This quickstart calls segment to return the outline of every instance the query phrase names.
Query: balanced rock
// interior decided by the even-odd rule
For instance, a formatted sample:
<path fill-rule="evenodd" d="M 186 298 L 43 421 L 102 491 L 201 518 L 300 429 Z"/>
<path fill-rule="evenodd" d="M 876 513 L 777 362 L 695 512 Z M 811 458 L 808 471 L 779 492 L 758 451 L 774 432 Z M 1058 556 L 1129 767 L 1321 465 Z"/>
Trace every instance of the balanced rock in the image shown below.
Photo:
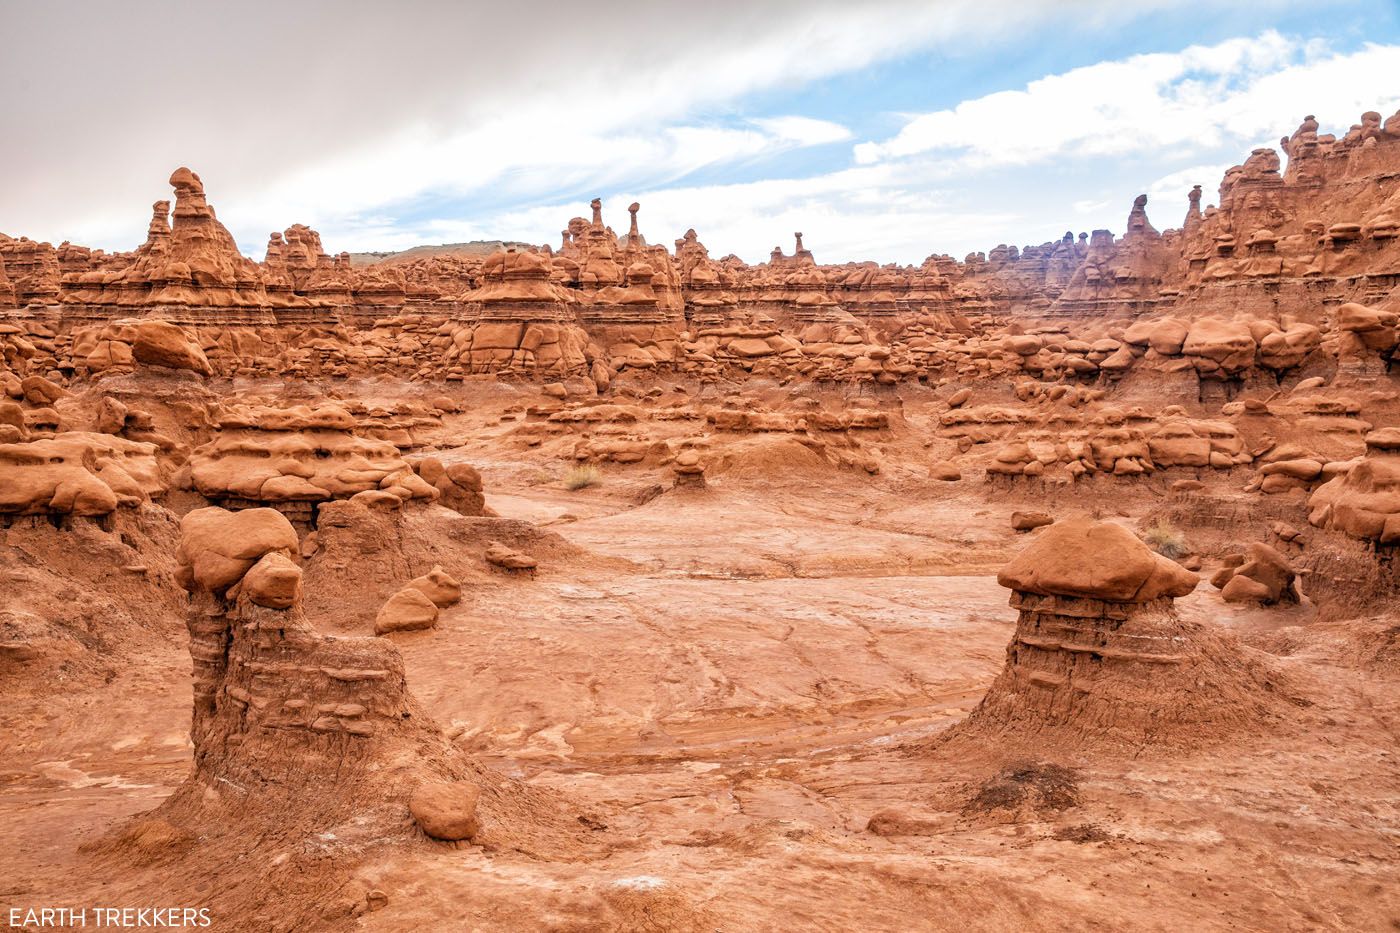
<path fill-rule="evenodd" d="M 193 674 L 193 773 L 151 813 L 140 817 L 102 843 L 101 854 L 123 868 L 130 866 L 131 841 L 158 825 L 163 835 L 185 839 L 202 862 L 221 877 L 240 878 L 241 866 L 262 863 L 259 884 L 311 898 L 311 906 L 299 913 L 295 903 L 283 926 L 288 929 L 322 928 L 327 895 L 345 884 L 344 872 L 317 847 L 353 826 L 358 856 L 377 859 L 422 839 L 401 802 L 410 802 L 413 818 L 434 836 L 509 845 L 517 838 L 547 838 L 545 824 L 569 831 L 551 796 L 496 774 L 463 756 L 409 693 L 402 655 L 387 639 L 325 636 L 310 628 L 299 601 L 278 609 L 255 600 L 285 602 L 292 576 L 283 552 L 295 539 L 285 519 L 270 510 L 254 510 L 253 522 L 280 525 L 259 544 L 249 542 L 246 513 L 206 508 L 182 527 L 179 576 L 195 585 L 187 617 Z M 250 568 L 242 578 L 224 566 L 208 567 L 211 535 Z M 277 839 L 287 858 L 266 859 L 268 839 Z M 252 895 L 263 904 L 266 887 Z"/>
<path fill-rule="evenodd" d="M 1243 646 L 1217 628 L 1179 618 L 1172 600 L 1193 590 L 1197 576 L 1158 555 L 1120 525 L 1078 519 L 1052 525 L 1000 572 L 999 582 L 1013 590 L 1010 604 L 1020 612 L 1004 668 L 971 716 L 948 731 L 944 742 L 1007 747 L 1140 749 L 1147 744 L 1192 746 L 1244 726 L 1258 727 L 1259 717 L 1278 714 L 1280 678 L 1267 656 Z"/>
<path fill-rule="evenodd" d="M 272 508 L 256 508 L 233 512 L 216 507 L 192 510 L 180 521 L 181 539 L 177 556 L 179 561 L 178 582 L 187 590 L 221 594 L 238 582 L 268 553 L 278 553 L 289 559 L 298 552 L 298 538 L 295 530 L 284 515 Z"/>
<path fill-rule="evenodd" d="M 691 448 L 685 448 L 678 453 L 672 463 L 672 469 L 675 476 L 674 486 L 678 488 L 702 488 L 706 486 L 705 475 L 705 466 L 698 450 Z"/>

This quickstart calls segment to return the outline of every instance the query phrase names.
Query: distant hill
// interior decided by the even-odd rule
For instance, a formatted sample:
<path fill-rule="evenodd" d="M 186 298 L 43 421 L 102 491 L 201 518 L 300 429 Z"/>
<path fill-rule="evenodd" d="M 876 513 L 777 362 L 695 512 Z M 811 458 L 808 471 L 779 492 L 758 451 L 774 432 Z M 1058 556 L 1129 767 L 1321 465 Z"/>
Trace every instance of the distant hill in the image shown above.
<path fill-rule="evenodd" d="M 377 264 L 391 265 L 439 256 L 447 256 L 481 258 L 506 248 L 538 248 L 533 244 L 511 241 L 488 240 L 459 243 L 421 246 L 395 252 L 363 252 L 350 254 L 352 266 L 356 267 Z"/>

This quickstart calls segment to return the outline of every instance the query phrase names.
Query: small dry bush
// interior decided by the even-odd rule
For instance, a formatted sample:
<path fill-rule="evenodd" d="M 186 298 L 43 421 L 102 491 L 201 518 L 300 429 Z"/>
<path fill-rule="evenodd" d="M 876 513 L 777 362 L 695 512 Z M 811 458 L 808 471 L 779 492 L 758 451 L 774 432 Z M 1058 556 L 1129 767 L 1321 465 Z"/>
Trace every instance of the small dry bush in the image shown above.
<path fill-rule="evenodd" d="M 1174 561 L 1190 552 L 1184 533 L 1164 520 L 1160 520 L 1141 535 L 1143 541 L 1155 552 Z"/>
<path fill-rule="evenodd" d="M 567 490 L 575 491 L 598 485 L 602 482 L 602 472 L 595 465 L 580 465 L 568 471 L 563 478 L 563 485 Z"/>

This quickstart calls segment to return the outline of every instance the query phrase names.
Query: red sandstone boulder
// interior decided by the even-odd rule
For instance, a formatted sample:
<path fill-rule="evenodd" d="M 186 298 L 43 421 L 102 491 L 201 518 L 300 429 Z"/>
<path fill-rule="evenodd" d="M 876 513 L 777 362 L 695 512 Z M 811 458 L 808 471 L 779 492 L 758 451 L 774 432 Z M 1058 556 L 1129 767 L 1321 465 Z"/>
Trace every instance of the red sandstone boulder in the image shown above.
<path fill-rule="evenodd" d="M 433 782 L 420 785 L 412 794 L 409 805 L 410 813 L 423 831 L 432 838 L 447 841 L 470 840 L 480 831 L 477 813 L 480 790 L 476 785 L 466 782 Z"/>
<path fill-rule="evenodd" d="M 1269 604 L 1285 601 L 1298 601 L 1293 587 L 1296 573 L 1285 556 L 1267 544 L 1253 542 L 1237 563 L 1233 560 L 1212 578 L 1211 583 L 1221 589 L 1222 598 L 1228 602 L 1259 602 Z"/>
<path fill-rule="evenodd" d="M 1042 512 L 1032 512 L 1014 511 L 1011 517 L 1011 524 L 1014 531 L 1025 532 L 1041 527 L 1053 524 L 1055 520 L 1052 516 Z"/>
<path fill-rule="evenodd" d="M 1368 455 L 1346 472 L 1336 476 L 1318 488 L 1309 499 L 1309 523 L 1319 527 L 1339 530 L 1349 535 L 1383 544 L 1400 543 L 1400 429 L 1386 428 L 1370 432 L 1367 436 Z"/>
<path fill-rule="evenodd" d="M 946 482 L 955 482 L 961 480 L 962 476 L 960 469 L 954 463 L 945 460 L 936 462 L 929 467 L 929 478 Z"/>
<path fill-rule="evenodd" d="M 288 557 L 279 552 L 270 552 L 262 557 L 244 576 L 239 584 L 239 593 L 255 604 L 267 608 L 282 610 L 289 609 L 300 599 L 302 572 Z"/>
<path fill-rule="evenodd" d="M 67 391 L 50 380 L 41 376 L 34 375 L 25 378 L 20 382 L 24 400 L 33 405 L 48 406 L 69 395 Z"/>
<path fill-rule="evenodd" d="M 185 331 L 173 324 L 157 320 L 143 320 L 132 323 L 131 346 L 134 359 L 138 362 L 170 368 L 187 370 L 207 375 L 212 373 L 211 367 L 202 349 Z"/>
<path fill-rule="evenodd" d="M 1195 365 L 1201 376 L 1232 375 L 1250 368 L 1255 361 L 1256 343 L 1246 324 L 1206 318 L 1193 322 L 1181 351 L 1183 355 L 1196 358 Z"/>
<path fill-rule="evenodd" d="M 392 632 L 421 630 L 431 628 L 437 623 L 439 611 L 432 599 L 413 584 L 409 584 L 391 597 L 380 610 L 375 621 L 375 634 L 382 635 Z"/>
<path fill-rule="evenodd" d="M 498 542 L 490 542 L 484 555 L 489 564 L 508 571 L 534 571 L 537 566 L 537 561 L 532 557 Z"/>
<path fill-rule="evenodd" d="M 1397 344 L 1397 313 L 1367 307 L 1356 303 L 1348 302 L 1340 306 L 1337 311 L 1337 324 L 1340 330 L 1352 335 L 1356 341 L 1370 351 L 1388 351 Z"/>
<path fill-rule="evenodd" d="M 439 608 L 446 608 L 460 601 L 462 594 L 461 585 L 439 566 L 435 566 L 426 574 L 410 581 L 406 586 L 418 590 Z"/>

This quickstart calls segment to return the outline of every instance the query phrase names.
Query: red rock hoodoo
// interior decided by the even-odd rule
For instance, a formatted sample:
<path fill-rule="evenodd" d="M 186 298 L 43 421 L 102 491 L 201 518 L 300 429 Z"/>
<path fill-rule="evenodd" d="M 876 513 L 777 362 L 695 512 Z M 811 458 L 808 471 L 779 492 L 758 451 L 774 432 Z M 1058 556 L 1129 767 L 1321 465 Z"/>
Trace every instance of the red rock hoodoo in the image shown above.
<path fill-rule="evenodd" d="M 95 846 L 100 857 L 144 861 L 177 858 L 169 882 L 176 890 L 189 883 L 192 863 L 225 872 L 225 881 L 207 901 L 226 916 L 258 916 L 267 904 L 307 926 L 366 910 L 366 903 L 346 900 L 341 878 L 349 865 L 387 847 L 412 843 L 419 829 L 436 839 L 469 839 L 478 844 L 538 852 L 575 846 L 556 799 L 479 767 L 452 745 L 409 693 L 400 652 L 386 639 L 323 636 L 312 629 L 301 610 L 302 570 L 296 565 L 297 533 L 285 517 L 268 507 L 238 511 L 207 508 L 191 511 L 181 522 L 178 579 L 192 595 L 187 620 L 194 679 L 194 772 L 164 803 Z M 442 807 L 430 804 L 454 788 L 472 800 L 470 832 L 444 835 Z M 236 865 L 257 860 L 269 873 L 255 885 L 245 884 Z M 331 861 L 316 853 L 316 840 L 338 839 L 344 853 Z"/>
<path fill-rule="evenodd" d="M 1050 526 L 998 574 L 998 583 L 1012 590 L 1011 606 L 1020 612 L 1004 668 L 972 715 L 949 733 L 949 741 L 999 743 L 1026 748 L 1036 746 L 1065 750 L 1194 746 L 1218 740 L 1240 728 L 1255 727 L 1278 711 L 1277 689 L 1282 679 L 1263 654 L 1245 647 L 1216 626 L 1180 619 L 1172 602 L 1194 591 L 1199 577 L 1153 552 L 1124 526 L 1078 518 Z"/>

